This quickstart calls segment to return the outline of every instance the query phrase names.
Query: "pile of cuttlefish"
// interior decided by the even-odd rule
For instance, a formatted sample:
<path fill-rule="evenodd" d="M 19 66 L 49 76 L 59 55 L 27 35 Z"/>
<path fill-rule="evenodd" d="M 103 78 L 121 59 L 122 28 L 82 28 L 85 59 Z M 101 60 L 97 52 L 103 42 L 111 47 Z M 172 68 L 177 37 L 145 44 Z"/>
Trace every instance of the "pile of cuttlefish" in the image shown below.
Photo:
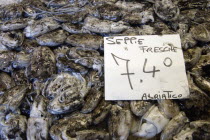
<path fill-rule="evenodd" d="M 183 140 L 210 140 L 210 38 L 210 2 L 206 0 L 121 0 L 22 0 L 22 2 L 0 6 L 0 140 L 46 140 L 50 139 L 57 140 L 134 140 L 140 139 Z M 164 34 L 179 34 L 181 38 L 181 44 L 183 48 L 186 68 L 190 91 L 189 99 L 165 100 L 131 101 L 105 101 L 104 96 L 104 57 L 103 36 L 159 35 Z"/>

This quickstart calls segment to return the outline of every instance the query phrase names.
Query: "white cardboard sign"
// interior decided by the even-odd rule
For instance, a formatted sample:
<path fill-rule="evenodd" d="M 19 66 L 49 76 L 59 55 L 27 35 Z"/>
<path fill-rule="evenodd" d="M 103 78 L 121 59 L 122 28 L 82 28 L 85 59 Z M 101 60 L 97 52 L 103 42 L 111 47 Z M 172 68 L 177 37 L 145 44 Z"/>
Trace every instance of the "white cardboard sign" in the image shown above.
<path fill-rule="evenodd" d="M 105 72 L 105 100 L 145 100 L 168 99 L 174 99 L 187 98 L 189 94 L 189 89 L 185 69 L 183 54 L 181 47 L 180 35 L 164 35 L 160 36 L 156 35 L 146 35 L 144 36 L 128 36 L 106 37 L 104 39 Z"/>

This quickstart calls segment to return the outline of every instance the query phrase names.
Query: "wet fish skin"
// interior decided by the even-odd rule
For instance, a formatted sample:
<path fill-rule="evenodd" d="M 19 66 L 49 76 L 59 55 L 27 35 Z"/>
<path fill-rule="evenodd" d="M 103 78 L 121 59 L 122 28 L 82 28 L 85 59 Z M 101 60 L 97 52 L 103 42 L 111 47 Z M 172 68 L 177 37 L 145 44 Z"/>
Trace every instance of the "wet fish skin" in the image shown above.
<path fill-rule="evenodd" d="M 83 66 L 74 62 L 74 61 L 69 60 L 65 57 L 59 57 L 58 56 L 56 65 L 57 67 L 59 72 L 72 72 L 79 73 L 83 75 L 87 74 L 88 70 Z"/>
<path fill-rule="evenodd" d="M 119 33 L 123 32 L 124 31 L 129 28 L 129 25 L 126 23 L 122 21 L 116 22 L 106 20 L 102 20 L 92 17 L 87 17 L 86 19 L 85 17 L 84 24 L 83 28 L 90 31 L 90 32 L 102 34 Z"/>
<path fill-rule="evenodd" d="M 185 64 L 187 69 L 189 69 L 195 66 L 198 62 L 201 56 L 202 51 L 203 50 L 198 47 L 197 47 L 193 49 L 189 49 L 184 52 Z"/>
<path fill-rule="evenodd" d="M 77 94 L 79 93 L 73 93 L 63 92 L 62 95 L 56 97 L 52 100 L 48 106 L 48 111 L 52 114 L 58 114 L 69 113 L 79 109 L 83 106 L 84 102 L 83 98 L 81 97 L 82 96 Z"/>
<path fill-rule="evenodd" d="M 78 34 L 87 33 L 91 33 L 89 31 L 85 30 L 81 27 L 84 27 L 81 25 L 69 23 L 63 23 L 62 25 L 62 29 L 72 34 Z"/>
<path fill-rule="evenodd" d="M 198 121 L 194 121 L 190 122 L 190 124 L 185 126 L 178 134 L 173 137 L 174 140 L 190 139 L 191 140 L 196 139 L 198 137 L 204 139 L 208 139 L 209 137 L 208 132 L 209 134 L 209 129 L 210 125 L 209 121 L 205 120 L 196 120 Z M 201 134 L 202 132 L 202 136 Z"/>
<path fill-rule="evenodd" d="M 201 111 L 205 111 L 206 110 L 206 106 L 208 106 L 210 99 L 208 95 L 199 88 L 197 87 L 193 81 L 193 80 L 192 76 L 188 76 L 189 86 L 190 92 L 189 99 L 183 102 L 185 110 L 186 109 L 191 109 L 195 108 L 197 111 L 197 113 Z M 194 116 L 189 116 L 193 118 L 196 117 L 196 113 Z M 186 110 L 185 112 L 187 112 Z"/>
<path fill-rule="evenodd" d="M 126 2 L 128 1 L 118 1 L 114 4 L 118 7 L 121 8 L 127 12 L 133 12 L 140 11 L 145 10 L 143 9 L 147 6 L 143 3 L 133 2 L 132 1 L 128 2 L 130 1 Z"/>
<path fill-rule="evenodd" d="M 178 2 L 178 6 L 179 6 L 181 10 L 186 10 L 199 8 L 197 9 L 202 8 L 203 8 L 207 6 L 207 1 L 206 0 L 194 1 L 196 0 L 191 0 L 189 1 L 180 1 Z"/>
<path fill-rule="evenodd" d="M 104 79 L 103 81 L 104 77 L 103 78 L 104 74 L 103 72 L 101 73 L 97 72 L 99 71 L 93 70 L 92 71 L 88 71 L 90 72 L 86 75 L 87 82 L 88 80 L 88 85 L 92 87 L 92 88 L 98 90 L 102 90 L 100 89 L 104 87 Z"/>
<path fill-rule="evenodd" d="M 36 38 L 37 41 L 39 45 L 44 46 L 55 47 L 60 45 L 64 43 L 68 35 L 67 32 L 66 32 L 62 30 L 55 30 L 57 31 L 53 31 L 49 33 L 44 34 Z"/>
<path fill-rule="evenodd" d="M 184 112 L 180 112 L 180 113 L 170 120 L 170 122 L 169 122 L 161 133 L 161 140 L 168 140 L 174 138 L 172 137 L 181 131 L 181 130 L 189 121 Z"/>
<path fill-rule="evenodd" d="M 83 106 L 84 102 L 84 98 L 88 92 L 89 91 L 89 87 L 88 89 L 86 81 L 80 74 L 76 74 L 76 73 L 73 75 L 66 73 L 62 73 L 54 77 L 54 78 L 49 84 L 46 89 L 46 95 L 50 100 L 50 102 L 48 106 L 48 111 L 53 114 L 61 114 L 75 111 L 75 110 L 79 109 Z"/>
<path fill-rule="evenodd" d="M 71 94 L 76 93 L 82 97 L 85 97 L 88 91 L 89 91 L 89 87 L 87 87 L 87 81 L 79 74 L 75 73 L 72 75 L 68 73 L 64 72 L 65 73 L 61 73 L 53 77 L 51 81 L 49 81 L 49 83 L 46 88 L 46 97 L 50 99 L 53 99 L 62 94 L 59 92 L 62 92 L 66 94 Z M 76 85 L 78 86 L 73 86 Z"/>
<path fill-rule="evenodd" d="M 93 118 L 93 124 L 95 124 L 95 125 L 100 123 L 101 122 L 107 117 L 110 112 L 110 110 L 112 106 L 110 102 L 103 100 L 101 100 L 101 101 L 93 112 L 92 114 Z"/>
<path fill-rule="evenodd" d="M 24 33 L 26 37 L 31 38 L 33 38 L 44 34 L 56 29 L 60 27 L 59 23 L 58 23 L 52 18 L 46 17 L 48 18 L 45 18 L 40 20 L 36 20 L 30 21 L 28 22 L 28 26 L 24 29 Z"/>
<path fill-rule="evenodd" d="M 0 64 L 0 70 L 4 71 L 5 72 L 9 72 L 13 71 L 12 64 L 13 60 L 14 61 L 16 53 L 15 52 L 11 52 L 7 51 L 9 52 L 5 51 L 7 52 L 0 52 L 0 62 L 1 66 Z"/>
<path fill-rule="evenodd" d="M 109 134 L 106 132 L 94 130 L 84 130 L 80 131 L 77 131 L 76 134 L 76 139 L 79 140 L 91 140 L 95 139 L 100 140 L 109 140 Z"/>
<path fill-rule="evenodd" d="M 57 140 L 61 139 L 64 136 L 69 136 L 67 137 L 72 138 L 74 135 L 75 137 L 75 132 L 81 130 L 85 129 L 89 126 L 91 125 L 92 121 L 92 116 L 90 114 L 86 114 L 76 113 L 68 117 L 66 117 L 57 121 L 50 129 L 50 135 L 52 139 Z M 71 133 L 69 134 L 67 134 L 67 131 Z"/>
<path fill-rule="evenodd" d="M 11 31 L 25 28 L 28 24 L 27 21 L 29 20 L 27 19 L 18 18 L 18 19 L 11 20 L 0 23 L 0 30 L 3 31 Z"/>
<path fill-rule="evenodd" d="M 26 74 L 29 78 L 34 79 L 32 78 L 44 79 L 49 77 L 56 72 L 56 60 L 54 54 L 50 49 L 51 48 L 45 47 L 38 47 L 31 53 L 30 58 L 30 64 L 26 69 Z"/>
<path fill-rule="evenodd" d="M 156 105 L 153 105 L 145 114 L 141 119 L 140 123 L 140 127 L 139 127 L 137 132 L 133 134 L 135 135 L 133 136 L 148 138 L 150 138 L 154 137 L 162 131 L 164 127 L 168 124 L 169 120 L 169 118 L 168 118 L 162 113 L 160 111 Z"/>
<path fill-rule="evenodd" d="M 25 68 L 29 66 L 30 62 L 30 55 L 26 53 L 23 51 L 22 52 L 18 52 L 16 55 L 14 60 L 12 64 L 13 68 Z"/>
<path fill-rule="evenodd" d="M 124 109 L 123 110 L 120 106 L 116 105 L 113 105 L 111 109 L 111 115 L 109 119 L 108 126 L 110 137 L 112 137 L 112 139 L 127 139 L 129 135 L 131 124 L 131 120 L 132 118 L 130 110 Z"/>
<path fill-rule="evenodd" d="M 28 119 L 27 138 L 29 140 L 33 140 L 42 139 L 46 140 L 48 139 L 49 123 L 48 125 L 49 119 L 47 118 L 42 118 L 44 117 L 36 118 L 32 117 L 34 118 L 30 118 Z"/>
<path fill-rule="evenodd" d="M 161 100 L 158 100 L 158 105 L 159 109 L 166 117 L 170 119 L 171 118 L 172 118 L 177 115 L 178 115 L 178 114 L 180 111 L 180 109 L 178 105 L 175 101 L 168 99 L 163 100 L 165 99 Z"/>
<path fill-rule="evenodd" d="M 24 85 L 18 85 L 20 86 L 16 86 L 6 91 L 5 94 L 1 95 L 0 103 L 1 108 L 4 108 L 3 113 L 7 113 L 9 111 L 14 111 L 18 108 L 22 101 L 29 88 L 28 86 Z"/>
<path fill-rule="evenodd" d="M 94 70 L 94 66 L 99 66 L 99 69 L 102 68 L 103 64 L 103 60 L 98 51 L 90 49 L 78 47 L 74 47 L 69 50 L 68 49 L 66 56 L 67 54 L 68 59 L 73 60 L 74 60 L 75 63 L 78 63 L 84 66 L 89 68 L 93 68 Z M 97 70 L 97 67 L 96 68 Z"/>
<path fill-rule="evenodd" d="M 194 81 L 197 86 L 204 91 L 206 91 L 204 92 L 208 94 L 206 95 L 209 95 L 210 89 L 210 82 L 203 77 L 201 76 L 196 75 L 198 74 L 192 74 L 193 78 L 194 76 Z"/>
<path fill-rule="evenodd" d="M 155 1 L 154 8 L 154 10 L 158 17 L 162 19 L 162 20 L 169 21 L 173 21 L 177 20 L 180 13 L 180 10 L 178 6 L 174 3 L 173 2 L 172 0 L 164 0 L 160 1 Z"/>
<path fill-rule="evenodd" d="M 100 5 L 107 3 L 113 4 L 117 2 L 119 0 L 90 0 L 90 3 L 95 6 Z"/>
<path fill-rule="evenodd" d="M 135 12 L 129 13 L 122 17 L 124 18 L 121 20 L 130 24 L 136 25 L 141 24 L 145 24 L 150 22 L 154 22 L 154 14 L 152 9 L 147 9 L 147 10 L 140 12 Z"/>
<path fill-rule="evenodd" d="M 56 65 L 59 73 L 60 72 L 72 72 L 79 73 L 83 75 L 85 75 L 88 71 L 85 67 L 81 65 L 76 63 L 72 60 L 69 60 L 66 54 L 67 54 L 67 50 L 68 52 L 70 48 L 67 46 L 64 46 L 60 47 L 54 50 L 54 53 L 56 57 Z"/>
<path fill-rule="evenodd" d="M 25 38 L 22 44 L 21 45 L 21 50 L 25 52 L 26 53 L 31 53 L 35 50 L 34 49 L 38 47 L 39 45 L 36 40 L 32 40 L 28 39 Z"/>
<path fill-rule="evenodd" d="M 25 134 L 27 126 L 27 118 L 25 116 L 17 114 L 7 114 L 9 115 L 5 116 L 4 120 L 1 120 L 0 125 L 1 129 L 0 130 L 0 139 L 5 139 L 5 140 L 13 138 L 13 139 L 18 140 L 23 138 L 21 137 Z"/>
<path fill-rule="evenodd" d="M 131 111 L 137 116 L 143 116 L 146 112 L 153 104 L 151 102 L 147 101 L 131 101 L 130 103 Z"/>
<path fill-rule="evenodd" d="M 14 81 L 16 85 L 21 85 L 28 84 L 29 83 L 28 78 L 25 74 L 25 69 L 16 69 L 12 71 L 11 75 L 14 80 Z"/>
<path fill-rule="evenodd" d="M 1 44 L 8 48 L 9 49 L 16 49 L 21 46 L 22 42 L 23 44 L 24 37 L 22 33 L 20 32 L 14 31 L 10 31 L 12 32 L 2 32 L 0 35 L 0 40 Z"/>
<path fill-rule="evenodd" d="M 0 74 L 0 94 L 2 94 L 7 90 L 15 86 L 15 83 L 13 79 L 11 79 L 13 78 L 9 76 L 11 75 L 6 74 L 8 73 L 2 72 Z"/>
<path fill-rule="evenodd" d="M 19 4 L 12 4 L 1 7 L 0 12 L 0 20 L 7 21 L 12 19 L 21 18 L 23 15 L 23 10 L 24 12 L 23 5 L 21 3 Z"/>
<path fill-rule="evenodd" d="M 44 97 L 41 95 L 40 95 L 36 97 L 31 107 L 30 116 L 30 117 L 39 118 L 44 117 L 44 118 L 48 117 L 49 113 L 47 111 L 47 105 L 49 101 Z"/>
<path fill-rule="evenodd" d="M 81 112 L 84 113 L 89 113 L 93 111 L 95 109 L 102 98 L 102 92 L 98 89 L 96 89 L 92 88 L 91 90 L 90 88 L 89 94 L 88 92 L 86 99 L 85 97 L 85 102 L 82 108 Z"/>
<path fill-rule="evenodd" d="M 122 9 L 115 5 L 106 3 L 101 5 L 100 5 L 93 8 L 93 9 L 90 13 L 90 15 L 92 15 L 97 18 L 107 20 L 114 21 L 118 21 L 123 17 L 124 13 L 124 11 Z"/>
<path fill-rule="evenodd" d="M 197 42 L 193 37 L 192 34 L 188 33 L 187 33 L 182 37 L 181 42 L 182 48 L 186 49 L 196 47 L 194 46 L 198 43 Z"/>
<path fill-rule="evenodd" d="M 210 40 L 210 33 L 209 35 L 210 29 L 210 24 L 208 23 L 204 23 L 200 24 L 191 28 L 190 32 L 195 40 L 196 40 L 204 42 L 209 42 Z"/>
<path fill-rule="evenodd" d="M 97 35 L 83 34 L 74 34 L 69 36 L 68 36 L 66 40 L 66 43 L 71 45 L 75 47 L 81 47 L 89 49 L 93 49 L 95 50 L 99 49 L 102 44 L 103 40 L 103 38 L 102 37 Z"/>
<path fill-rule="evenodd" d="M 30 118 L 28 119 L 27 128 L 27 132 L 26 130 L 27 135 L 27 139 L 32 140 L 40 139 L 44 139 L 47 140 L 48 138 L 49 128 L 51 121 L 51 117 L 49 113 L 47 112 L 47 108 L 48 100 L 44 97 L 40 95 L 36 97 L 32 105 L 30 113 Z"/>
<path fill-rule="evenodd" d="M 148 138 L 157 139 L 161 138 L 180 139 L 209 139 L 209 121 L 203 119 L 208 119 L 209 111 L 209 73 L 210 60 L 209 49 L 209 5 L 207 0 L 202 0 L 198 1 L 194 0 L 181 0 L 177 1 L 171 0 L 151 0 L 137 1 L 101 0 L 43 0 L 39 1 L 25 0 L 19 4 L 9 5 L 4 7 L 0 6 L 0 28 L 1 32 L 0 42 L 0 139 L 47 139 L 77 140 L 88 139 L 141 139 Z M 179 34 L 181 38 L 182 47 L 188 57 L 185 57 L 186 70 L 193 79 L 189 79 L 190 94 L 188 99 L 178 100 L 174 101 L 170 100 L 152 101 L 153 102 L 141 101 L 104 101 L 104 59 L 103 36 L 161 35 L 165 34 Z M 20 95 L 17 86 L 27 87 L 33 84 L 32 89 L 28 90 Z M 12 89 L 16 88 L 18 92 Z M 10 96 L 7 96 L 11 90 Z M 191 122 L 188 122 L 187 116 Z M 186 115 L 182 112 L 180 110 L 184 111 Z M 142 137 L 137 138 L 132 136 Z"/>

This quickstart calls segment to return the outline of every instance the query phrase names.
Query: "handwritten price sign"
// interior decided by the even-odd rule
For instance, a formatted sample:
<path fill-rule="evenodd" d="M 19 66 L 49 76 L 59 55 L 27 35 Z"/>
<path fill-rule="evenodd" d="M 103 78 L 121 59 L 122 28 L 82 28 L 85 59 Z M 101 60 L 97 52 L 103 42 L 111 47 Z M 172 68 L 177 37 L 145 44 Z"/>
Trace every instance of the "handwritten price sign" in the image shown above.
<path fill-rule="evenodd" d="M 105 100 L 145 100 L 168 99 L 175 99 L 186 98 L 189 94 L 188 82 L 187 79 L 185 69 L 183 54 L 181 47 L 181 43 L 179 35 L 165 35 L 161 36 L 153 35 L 149 35 L 145 36 L 130 36 L 108 37 L 104 37 L 105 73 Z"/>

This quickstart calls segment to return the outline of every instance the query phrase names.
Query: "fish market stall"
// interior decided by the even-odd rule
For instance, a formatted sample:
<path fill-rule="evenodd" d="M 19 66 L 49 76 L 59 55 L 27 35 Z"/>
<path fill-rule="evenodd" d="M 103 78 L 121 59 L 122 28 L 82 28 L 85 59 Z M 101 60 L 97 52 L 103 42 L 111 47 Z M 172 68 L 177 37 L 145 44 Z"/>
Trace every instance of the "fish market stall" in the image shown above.
<path fill-rule="evenodd" d="M 154 140 L 191 140 L 195 139 L 204 140 L 210 139 L 210 40 L 210 0 L 204 0 L 5 0 L 0 0 L 0 140 L 72 140 L 143 140 L 147 139 Z M 116 44 L 132 42 L 142 44 L 141 40 L 137 40 L 128 37 L 155 35 L 162 36 L 175 34 L 180 37 L 180 50 L 183 51 L 182 59 L 177 58 L 181 65 L 183 59 L 183 70 L 189 85 L 187 90 L 190 94 L 185 98 L 151 98 L 138 98 L 138 100 L 105 100 L 105 88 L 106 66 L 104 62 L 106 53 L 104 38 L 108 38 L 111 43 Z M 159 47 L 147 49 L 143 46 L 142 51 L 162 53 L 167 50 L 175 53 L 177 48 L 168 43 L 168 47 Z M 116 67 L 120 64 L 119 59 L 126 61 L 126 67 L 131 60 L 122 59 L 112 54 Z M 153 67 L 153 72 L 143 69 L 144 73 L 150 73 L 153 77 L 158 70 Z M 120 41 L 113 42 L 113 37 L 127 37 Z M 127 73 L 122 73 L 121 77 L 135 74 L 127 69 Z M 116 81 L 120 88 L 124 82 L 114 79 L 110 81 Z M 165 67 L 170 67 L 169 61 L 164 62 Z M 129 88 L 133 89 L 131 82 Z M 129 49 L 124 46 L 125 51 Z M 152 83 L 147 85 L 153 87 Z M 174 89 L 178 85 L 174 84 Z M 141 78 L 140 83 L 144 82 Z"/>

